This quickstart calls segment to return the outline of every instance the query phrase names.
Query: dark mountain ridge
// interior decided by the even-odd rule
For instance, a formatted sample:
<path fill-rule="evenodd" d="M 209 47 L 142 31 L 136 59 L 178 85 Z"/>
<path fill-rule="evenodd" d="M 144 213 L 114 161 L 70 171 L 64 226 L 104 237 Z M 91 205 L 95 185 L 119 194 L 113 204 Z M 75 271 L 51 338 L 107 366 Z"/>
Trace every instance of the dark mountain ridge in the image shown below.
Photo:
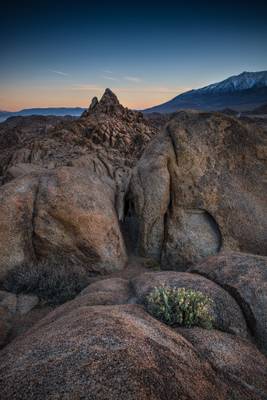
<path fill-rule="evenodd" d="M 77 107 L 49 107 L 47 108 L 37 108 L 23 109 L 19 111 L 4 111 L 0 110 L 0 119 L 3 121 L 9 117 L 20 116 L 44 115 L 47 116 L 67 116 L 65 115 L 75 116 L 79 117 L 85 110 L 85 108 Z"/>

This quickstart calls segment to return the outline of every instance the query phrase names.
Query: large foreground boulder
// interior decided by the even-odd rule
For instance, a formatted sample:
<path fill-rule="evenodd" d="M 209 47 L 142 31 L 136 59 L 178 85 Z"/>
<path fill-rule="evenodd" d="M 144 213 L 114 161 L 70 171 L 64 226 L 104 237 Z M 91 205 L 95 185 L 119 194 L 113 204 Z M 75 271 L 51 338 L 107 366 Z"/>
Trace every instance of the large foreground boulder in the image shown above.
<path fill-rule="evenodd" d="M 248 335 L 246 323 L 241 310 L 239 306 L 233 298 L 224 290 L 221 287 L 210 280 L 200 276 L 185 272 L 165 271 L 167 272 L 154 272 L 141 274 L 131 282 L 139 303 L 145 303 L 147 295 L 156 287 L 164 286 L 174 288 L 184 288 L 202 292 L 212 300 L 211 312 L 214 320 L 213 324 L 218 329 L 245 337 Z"/>
<path fill-rule="evenodd" d="M 222 249 L 239 250 L 262 255 L 267 255 L 267 221 L 265 217 L 267 212 L 267 186 L 264 177 L 266 170 L 266 160 L 264 156 L 267 144 L 265 132 L 250 127 L 231 117 L 217 113 L 180 112 L 170 121 L 161 135 L 153 139 L 145 150 L 133 173 L 128 198 L 129 219 L 135 227 L 133 240 L 136 244 L 136 251 L 140 254 L 160 260 L 163 267 L 182 270 L 208 256 L 216 254 Z"/>
<path fill-rule="evenodd" d="M 85 168 L 63 167 L 40 175 L 28 175 L 18 178 L 0 188 L 0 281 L 4 278 L 10 269 L 20 265 L 48 258 L 77 262 L 83 264 L 89 272 L 104 273 L 123 268 L 126 261 L 126 255 L 124 243 L 120 230 L 115 205 L 115 188 L 113 182 L 106 178 L 101 180 L 93 174 L 89 174 Z"/>
<path fill-rule="evenodd" d="M 47 316 L 22 336 L 17 338 L 1 352 L 0 379 L 0 392 L 5 400 L 28 399 L 64 399 L 135 400 L 174 400 L 178 398 L 186 400 L 224 400 L 232 397 L 238 400 L 259 400 L 263 398 L 254 387 L 230 380 L 219 371 L 215 370 L 203 356 L 183 337 L 146 314 L 140 307 L 133 305 L 129 306 L 111 306 L 81 307 L 54 320 Z M 259 368 L 254 370 L 264 379 L 264 374 Z M 247 375 L 241 371 L 245 379 Z"/>
<path fill-rule="evenodd" d="M 186 329 L 188 328 L 178 328 L 177 332 L 183 336 L 192 343 L 195 348 L 212 364 L 214 368 L 222 372 L 225 377 L 228 377 L 229 381 L 239 382 L 240 384 L 245 386 L 249 385 L 251 388 L 265 399 L 267 395 L 267 358 L 257 350 L 254 345 L 246 340 L 239 338 L 230 334 L 214 330 L 207 330 L 200 328 Z"/>
<path fill-rule="evenodd" d="M 251 332 L 262 350 L 263 349 L 267 355 L 267 257 L 256 256 L 248 254 L 233 252 L 223 253 L 217 256 L 211 257 L 203 261 L 189 270 L 195 272 L 204 276 L 214 281 L 227 290 L 236 300 L 242 309 Z"/>

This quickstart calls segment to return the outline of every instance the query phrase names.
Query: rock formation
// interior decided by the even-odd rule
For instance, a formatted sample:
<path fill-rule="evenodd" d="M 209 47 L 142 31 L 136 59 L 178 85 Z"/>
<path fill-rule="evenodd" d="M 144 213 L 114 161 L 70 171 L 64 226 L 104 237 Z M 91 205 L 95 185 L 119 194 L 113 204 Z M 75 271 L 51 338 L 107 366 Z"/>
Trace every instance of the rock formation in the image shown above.
<path fill-rule="evenodd" d="M 23 176 L 14 180 L 3 186 L 0 192 L 1 199 L 0 206 L 0 238 L 1 242 L 0 251 L 0 279 L 4 278 L 8 271 L 18 265 L 48 258 L 61 258 L 64 263 L 72 260 L 83 264 L 89 272 L 104 273 L 123 268 L 126 261 L 126 256 L 124 243 L 119 226 L 115 206 L 115 189 L 114 182 L 106 178 L 105 183 L 96 176 L 88 174 L 87 169 L 68 167 L 63 167 L 40 175 L 36 174 Z"/>
<path fill-rule="evenodd" d="M 173 400 L 265 400 L 267 395 L 267 322 L 266 318 L 267 300 L 267 240 L 266 134 L 252 122 L 217 113 L 180 112 L 174 115 L 144 117 L 141 113 L 124 108 L 108 88 L 101 99 L 94 98 L 88 110 L 79 118 L 30 117 L 10 119 L 0 126 L 0 397 L 6 400 L 78 399 Z M 147 313 L 147 296 L 154 288 L 162 286 L 199 291 L 209 297 L 213 326 L 209 331 L 196 327 L 167 326 Z M 63 296 L 64 301 L 51 303 L 43 291 L 51 288 L 54 297 Z M 24 282 L 22 288 L 11 280 L 17 274 Z M 38 289 L 23 280 L 24 276 L 31 280 L 32 273 Z M 59 280 L 55 272 L 61 271 Z"/>
<path fill-rule="evenodd" d="M 137 297 L 137 302 L 144 303 L 145 301 L 145 297 L 152 291 L 154 287 L 166 286 L 167 287 L 192 289 L 199 291 L 207 295 L 213 301 L 212 310 L 212 314 L 214 321 L 214 327 L 223 331 L 233 333 L 246 338 L 248 335 L 246 322 L 239 306 L 233 298 L 224 290 L 218 285 L 211 281 L 200 276 L 185 272 L 177 272 L 168 271 L 164 272 L 153 272 L 141 274 L 131 282 Z"/>
<path fill-rule="evenodd" d="M 100 101 L 95 98 L 87 111 L 78 119 L 69 118 L 56 120 L 53 116 L 52 123 L 43 116 L 43 124 L 37 129 L 33 121 L 39 117 L 31 117 L 25 128 L 25 120 L 20 118 L 15 126 L 7 122 L 0 127 L 0 144 L 1 148 L 0 163 L 0 175 L 5 175 L 8 169 L 19 163 L 31 163 L 37 166 L 51 169 L 63 165 L 82 164 L 93 172 L 115 177 L 117 168 L 126 169 L 132 166 L 141 153 L 151 137 L 158 133 L 158 129 L 148 120 L 143 117 L 142 113 L 130 110 L 122 106 L 115 95 L 107 88 Z"/>
<path fill-rule="evenodd" d="M 207 256 L 218 253 L 222 249 L 239 250 L 263 255 L 267 255 L 267 222 L 265 217 L 267 212 L 267 188 L 265 176 L 266 170 L 266 138 L 261 130 L 253 129 L 230 117 L 214 113 L 180 112 L 168 123 L 163 133 L 151 141 L 133 171 L 128 198 L 131 212 L 130 219 L 135 227 L 136 252 L 160 260 L 163 267 L 181 270 Z"/>
<path fill-rule="evenodd" d="M 189 272 L 194 272 L 202 275 L 215 282 L 228 291 L 236 300 L 242 309 L 247 321 L 250 330 L 259 346 L 267 353 L 267 315 L 266 311 L 267 305 L 267 258 L 263 257 L 246 254 L 229 252 L 221 254 L 204 260 L 199 264 L 191 268 Z"/>

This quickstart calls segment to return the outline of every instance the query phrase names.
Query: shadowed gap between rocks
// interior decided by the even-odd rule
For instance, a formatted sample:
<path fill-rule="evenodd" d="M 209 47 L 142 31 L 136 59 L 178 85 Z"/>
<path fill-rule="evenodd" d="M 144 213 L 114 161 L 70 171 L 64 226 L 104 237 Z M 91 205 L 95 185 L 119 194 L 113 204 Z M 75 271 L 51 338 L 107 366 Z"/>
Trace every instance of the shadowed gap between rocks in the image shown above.
<path fill-rule="evenodd" d="M 124 216 L 121 222 L 121 229 L 125 244 L 128 255 L 132 255 L 137 254 L 138 250 L 139 224 L 137 216 L 135 212 L 134 202 L 127 193 L 124 200 Z"/>

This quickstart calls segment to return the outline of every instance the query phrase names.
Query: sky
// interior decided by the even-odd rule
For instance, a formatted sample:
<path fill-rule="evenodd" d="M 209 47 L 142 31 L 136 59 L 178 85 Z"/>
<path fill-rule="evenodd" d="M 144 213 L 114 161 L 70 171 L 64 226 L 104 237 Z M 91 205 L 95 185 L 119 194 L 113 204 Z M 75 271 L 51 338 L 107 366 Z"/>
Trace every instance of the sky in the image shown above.
<path fill-rule="evenodd" d="M 38 1 L 17 0 L 6 2 L 0 8 L 0 110 L 15 110 L 34 107 L 61 107 L 76 106 L 87 107 L 92 97 L 101 95 L 106 87 L 111 88 L 118 96 L 122 104 L 131 108 L 141 109 L 162 103 L 189 89 L 201 87 L 245 71 L 256 71 L 267 70 L 267 3 L 256 1 L 226 1 L 217 3 L 210 1 L 177 1 L 173 4 L 166 0 L 159 5 L 155 2 L 137 0 L 133 2 L 99 1 L 67 1 L 56 0 Z"/>

